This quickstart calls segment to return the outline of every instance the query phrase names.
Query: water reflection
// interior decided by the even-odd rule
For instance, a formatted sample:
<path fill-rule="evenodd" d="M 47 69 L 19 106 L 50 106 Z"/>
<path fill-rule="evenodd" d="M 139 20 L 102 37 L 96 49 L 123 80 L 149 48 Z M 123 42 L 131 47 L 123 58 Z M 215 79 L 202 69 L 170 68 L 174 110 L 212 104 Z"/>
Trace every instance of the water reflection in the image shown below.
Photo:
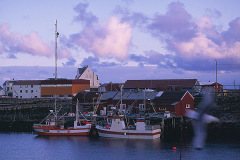
<path fill-rule="evenodd" d="M 57 160 L 78 159 L 115 159 L 119 160 L 124 159 L 169 159 L 180 159 L 180 154 L 182 159 L 197 159 L 195 160 L 204 159 L 230 159 L 228 158 L 237 159 L 240 155 L 240 150 L 239 143 L 229 143 L 213 142 L 207 143 L 206 147 L 201 151 L 196 151 L 190 142 L 183 143 L 165 142 L 159 139 L 151 140 L 118 139 L 108 138 L 104 138 L 92 139 L 88 137 L 75 136 L 63 137 L 56 136 L 40 137 L 33 134 L 0 134 L 0 151 L 1 159 L 16 159 L 20 160 L 24 159 L 46 160 L 44 159 L 52 160 L 59 159 Z M 176 150 L 172 149 L 176 146 Z"/>

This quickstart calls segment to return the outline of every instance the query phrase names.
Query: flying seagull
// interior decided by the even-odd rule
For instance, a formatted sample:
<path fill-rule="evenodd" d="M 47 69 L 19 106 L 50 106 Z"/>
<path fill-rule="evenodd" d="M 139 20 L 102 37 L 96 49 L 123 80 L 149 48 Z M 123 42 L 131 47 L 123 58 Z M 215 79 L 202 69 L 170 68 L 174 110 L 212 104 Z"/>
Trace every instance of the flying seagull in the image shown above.
<path fill-rule="evenodd" d="M 193 144 L 196 149 L 202 149 L 204 146 L 207 135 L 207 123 L 220 121 L 217 118 L 210 115 L 206 114 L 212 107 L 214 105 L 213 90 L 212 88 L 208 87 L 204 89 L 203 94 L 203 98 L 199 105 L 197 109 L 197 113 L 196 111 L 188 110 L 187 112 L 187 116 L 190 118 L 194 119 L 193 127 L 194 131 L 194 135 Z"/>

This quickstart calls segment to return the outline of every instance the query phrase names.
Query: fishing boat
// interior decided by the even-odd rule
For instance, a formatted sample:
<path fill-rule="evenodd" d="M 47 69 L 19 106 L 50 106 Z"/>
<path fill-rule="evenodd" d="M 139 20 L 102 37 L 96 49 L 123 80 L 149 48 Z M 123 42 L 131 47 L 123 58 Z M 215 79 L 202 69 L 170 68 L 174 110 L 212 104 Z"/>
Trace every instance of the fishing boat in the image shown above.
<path fill-rule="evenodd" d="M 126 117 L 122 116 L 115 116 L 111 117 L 107 117 L 107 123 L 100 125 L 102 124 L 97 125 L 96 128 L 99 135 L 99 136 L 104 137 L 122 138 L 137 139 L 155 139 L 160 138 L 161 132 L 160 125 L 148 125 L 145 123 L 145 119 L 141 118 L 136 119 L 136 123 L 131 125 L 130 126 L 127 122 L 126 124 Z"/>
<path fill-rule="evenodd" d="M 65 117 L 66 113 L 64 115 L 60 116 L 58 116 L 58 111 L 57 113 L 56 108 L 55 106 L 55 111 L 51 110 L 50 109 L 50 114 L 38 124 L 34 124 L 33 127 L 36 133 L 40 136 L 75 136 L 88 135 L 91 128 L 91 125 L 85 117 L 81 114 L 81 119 L 79 118 L 78 103 L 77 101 L 75 118 L 74 122 L 73 127 L 64 126 L 64 119 L 67 118 L 73 118 L 72 114 L 66 116 Z M 45 120 L 45 124 L 41 124 L 44 122 Z"/>
<path fill-rule="evenodd" d="M 57 111 L 56 103 L 56 99 L 57 95 L 55 95 L 55 110 L 50 110 L 50 114 L 38 124 L 34 124 L 33 127 L 33 128 L 38 135 L 49 136 L 69 136 L 88 135 L 91 127 L 91 124 L 89 124 L 86 118 L 82 115 L 83 119 L 80 119 L 79 116 L 78 106 L 78 102 L 77 101 L 76 110 L 76 117 L 73 123 L 73 127 L 64 125 L 65 118 L 73 118 L 73 116 L 72 115 L 68 116 L 66 116 L 66 113 L 61 116 L 59 116 L 59 111 Z M 57 39 L 59 34 L 57 30 L 57 21 L 56 19 L 55 30 L 55 80 L 57 80 Z M 45 120 L 45 124 L 41 124 L 44 122 Z"/>

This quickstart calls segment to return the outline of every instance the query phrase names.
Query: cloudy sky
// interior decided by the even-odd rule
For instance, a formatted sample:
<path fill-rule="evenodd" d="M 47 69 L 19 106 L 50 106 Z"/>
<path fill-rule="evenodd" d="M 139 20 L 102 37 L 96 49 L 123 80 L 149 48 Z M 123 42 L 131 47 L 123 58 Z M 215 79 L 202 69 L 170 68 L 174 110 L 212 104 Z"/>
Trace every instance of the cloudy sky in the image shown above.
<path fill-rule="evenodd" d="M 55 24 L 58 20 L 58 76 L 64 78 L 74 78 L 78 67 L 89 65 L 99 77 L 100 82 L 123 82 L 129 79 L 161 79 L 184 78 L 197 78 L 200 82 L 216 81 L 216 60 L 218 71 L 218 82 L 227 85 L 233 85 L 235 80 L 235 85 L 240 85 L 240 0 L 234 0 L 183 0 L 179 1 L 165 0 L 97 0 L 85 1 L 43 0 L 39 1 L 25 0 L 1 0 L 0 5 L 0 86 L 6 79 L 43 79 L 54 77 L 55 53 Z"/>

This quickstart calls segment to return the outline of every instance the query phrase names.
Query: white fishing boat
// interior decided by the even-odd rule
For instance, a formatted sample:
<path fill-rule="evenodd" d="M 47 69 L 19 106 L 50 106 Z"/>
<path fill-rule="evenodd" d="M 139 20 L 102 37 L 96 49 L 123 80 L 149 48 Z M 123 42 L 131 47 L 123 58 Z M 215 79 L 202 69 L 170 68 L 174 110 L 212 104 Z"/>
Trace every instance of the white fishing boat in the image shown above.
<path fill-rule="evenodd" d="M 49 115 L 41 122 L 38 124 L 34 124 L 33 127 L 36 133 L 40 136 L 75 136 L 88 135 L 91 128 L 91 124 L 89 124 L 88 120 L 82 115 L 81 114 L 82 119 L 79 118 L 78 104 L 77 102 L 76 109 L 75 120 L 73 126 L 73 127 L 64 126 L 64 119 L 67 118 L 72 118 L 74 114 L 71 114 L 67 116 L 64 116 L 67 114 L 61 115 L 63 116 L 58 116 L 58 111 L 57 113 L 56 108 L 55 106 L 55 111 L 51 110 Z M 45 124 L 41 124 L 44 122 L 45 120 Z"/>
<path fill-rule="evenodd" d="M 70 136 L 75 135 L 73 136 L 84 135 L 88 135 L 91 127 L 91 124 L 89 124 L 86 118 L 82 115 L 81 117 L 85 118 L 83 119 L 79 119 L 78 103 L 77 102 L 76 109 L 76 117 L 74 122 L 73 127 L 64 126 L 64 122 L 65 118 L 72 118 L 72 116 L 65 116 L 66 114 L 59 116 L 59 111 L 57 111 L 56 106 L 56 96 L 58 95 L 55 95 L 55 111 L 51 110 L 49 115 L 43 120 L 39 124 L 35 124 L 34 123 L 33 128 L 38 135 L 49 136 Z M 55 30 L 55 81 L 57 78 L 57 39 L 59 34 L 57 31 L 57 21 L 56 19 Z M 45 124 L 41 124 L 44 122 L 45 120 Z"/>
<path fill-rule="evenodd" d="M 143 119 L 137 119 L 135 124 L 131 125 L 125 124 L 125 120 L 124 122 L 125 117 L 123 116 L 115 116 L 113 117 L 108 117 L 107 119 L 107 123 L 102 125 L 97 125 L 96 128 L 99 135 L 99 136 L 104 137 L 122 138 L 137 139 L 155 139 L 160 138 L 161 132 L 160 125 L 146 125 L 145 120 Z"/>

